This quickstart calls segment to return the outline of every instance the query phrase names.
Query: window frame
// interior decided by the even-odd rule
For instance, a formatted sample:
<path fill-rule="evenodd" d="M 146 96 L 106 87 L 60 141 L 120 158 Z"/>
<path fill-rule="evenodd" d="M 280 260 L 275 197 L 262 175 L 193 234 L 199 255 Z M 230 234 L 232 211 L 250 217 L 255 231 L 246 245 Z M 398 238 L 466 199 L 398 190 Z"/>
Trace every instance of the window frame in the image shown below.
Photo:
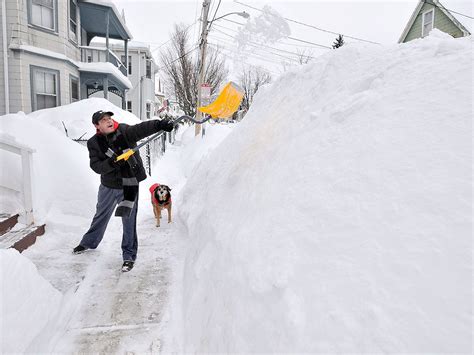
<path fill-rule="evenodd" d="M 152 64 L 151 59 L 146 59 L 146 78 L 151 79 L 152 73 Z"/>
<path fill-rule="evenodd" d="M 127 111 L 132 113 L 132 102 L 131 100 L 127 100 L 126 105 L 126 109 Z"/>
<path fill-rule="evenodd" d="M 149 119 L 151 118 L 151 103 L 147 102 L 145 103 L 146 109 L 146 118 Z"/>
<path fill-rule="evenodd" d="M 435 9 L 434 7 L 422 13 L 422 29 L 421 27 L 422 37 L 423 37 L 427 36 L 432 29 L 434 28 L 435 14 Z M 431 27 L 428 31 L 429 32 L 425 33 L 425 15 L 429 13 L 432 12 Z"/>
<path fill-rule="evenodd" d="M 70 86 L 69 84 L 70 90 L 70 103 L 76 102 L 81 100 L 80 83 L 80 79 L 77 77 L 71 74 L 69 76 Z M 72 89 L 73 81 L 76 81 L 77 83 L 77 88 L 78 98 L 76 99 L 75 100 L 72 96 Z"/>
<path fill-rule="evenodd" d="M 58 34 L 58 0 L 53 0 L 53 28 L 46 27 L 35 23 L 33 23 L 33 0 L 27 0 L 27 11 L 28 25 L 36 29 L 47 32 L 55 34 Z"/>
<path fill-rule="evenodd" d="M 30 79 L 31 101 L 31 105 L 32 111 L 36 111 L 40 109 L 38 109 L 37 94 L 35 90 L 36 83 L 34 78 L 37 71 L 40 71 L 54 74 L 56 77 L 55 81 L 55 85 L 56 95 L 55 93 L 56 101 L 56 107 L 61 106 L 61 98 L 60 75 L 60 71 L 53 69 L 34 65 L 30 65 Z"/>
<path fill-rule="evenodd" d="M 79 30 L 80 32 L 79 23 L 79 15 L 78 0 L 68 0 L 68 39 L 77 45 L 79 42 Z M 75 33 L 71 32 L 71 20 L 72 22 L 71 15 L 71 2 L 75 4 L 76 10 L 76 19 L 75 23 L 76 29 L 75 38 L 70 35 Z"/>

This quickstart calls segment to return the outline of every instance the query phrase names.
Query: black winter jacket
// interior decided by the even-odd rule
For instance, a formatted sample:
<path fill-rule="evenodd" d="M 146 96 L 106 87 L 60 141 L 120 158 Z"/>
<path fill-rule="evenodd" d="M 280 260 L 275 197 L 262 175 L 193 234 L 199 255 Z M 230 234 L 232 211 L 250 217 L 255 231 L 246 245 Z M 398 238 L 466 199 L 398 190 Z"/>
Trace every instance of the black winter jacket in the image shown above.
<path fill-rule="evenodd" d="M 119 124 L 117 129 L 112 133 L 105 135 L 98 133 L 87 141 L 87 147 L 89 151 L 90 166 L 93 171 L 101 175 L 101 183 L 107 187 L 117 189 L 122 189 L 122 179 L 119 166 L 113 162 L 113 158 L 109 158 L 105 153 L 110 145 L 111 138 L 117 134 L 123 134 L 130 149 L 136 147 L 138 141 L 159 131 L 163 128 L 159 120 L 150 120 L 132 126 L 125 124 Z M 138 151 L 134 154 L 136 161 L 134 165 L 133 170 L 138 181 L 142 181 L 146 178 L 146 174 L 141 157 Z"/>

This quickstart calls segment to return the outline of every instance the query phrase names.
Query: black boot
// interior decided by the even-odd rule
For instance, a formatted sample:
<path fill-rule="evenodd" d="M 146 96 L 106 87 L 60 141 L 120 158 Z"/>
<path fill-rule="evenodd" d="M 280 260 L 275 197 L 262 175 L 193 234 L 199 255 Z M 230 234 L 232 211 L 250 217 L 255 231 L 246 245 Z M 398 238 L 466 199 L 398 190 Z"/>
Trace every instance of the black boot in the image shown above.
<path fill-rule="evenodd" d="M 126 272 L 130 271 L 133 267 L 134 266 L 134 262 L 132 261 L 124 261 L 122 268 L 122 272 Z"/>

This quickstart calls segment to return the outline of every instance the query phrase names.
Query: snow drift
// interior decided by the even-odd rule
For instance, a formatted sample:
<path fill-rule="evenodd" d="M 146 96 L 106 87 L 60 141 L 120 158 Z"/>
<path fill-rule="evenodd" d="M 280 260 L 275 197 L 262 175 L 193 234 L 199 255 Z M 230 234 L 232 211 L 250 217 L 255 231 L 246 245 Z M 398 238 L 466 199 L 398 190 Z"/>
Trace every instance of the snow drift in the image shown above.
<path fill-rule="evenodd" d="M 173 336 L 183 340 L 182 352 L 469 352 L 471 348 L 472 314 L 471 264 L 472 198 L 472 38 L 453 39 L 433 29 L 431 37 L 400 45 L 380 46 L 348 45 L 320 57 L 311 64 L 283 76 L 269 87 L 262 89 L 247 116 L 195 172 L 184 189 L 180 215 L 189 234 L 189 245 L 183 274 L 182 333 Z"/>
<path fill-rule="evenodd" d="M 40 332 L 45 325 L 58 314 L 62 296 L 60 292 L 52 287 L 49 282 L 42 277 L 33 263 L 13 249 L 0 250 L 0 263 L 1 267 L 0 280 L 2 287 L 2 299 L 0 311 L 0 331 L 1 335 L 0 350 L 2 354 L 20 353 L 24 352 L 29 344 Z"/>
<path fill-rule="evenodd" d="M 118 122 L 132 124 L 140 122 L 138 118 L 129 112 L 120 109 L 105 99 L 87 99 L 72 104 L 54 108 L 37 111 L 27 115 L 21 112 L 0 117 L 0 134 L 9 139 L 37 150 L 33 155 L 33 199 L 36 222 L 41 223 L 49 223 L 56 222 L 78 212 L 80 216 L 89 216 L 94 209 L 97 191 L 97 183 L 100 177 L 89 168 L 89 161 L 87 149 L 70 139 L 78 138 L 84 134 L 84 138 L 88 139 L 96 132 L 91 120 L 92 114 L 98 110 L 110 110 L 115 113 L 114 117 Z M 0 155 L 1 164 L 9 169 L 2 169 L 1 180 L 1 185 L 19 190 L 22 174 L 19 156 L 1 150 Z M 2 211 L 21 212 L 22 204 L 20 194 L 6 189 L 0 189 L 2 200 L 1 207 Z M 64 125 L 67 130 L 70 138 L 66 136 Z"/>

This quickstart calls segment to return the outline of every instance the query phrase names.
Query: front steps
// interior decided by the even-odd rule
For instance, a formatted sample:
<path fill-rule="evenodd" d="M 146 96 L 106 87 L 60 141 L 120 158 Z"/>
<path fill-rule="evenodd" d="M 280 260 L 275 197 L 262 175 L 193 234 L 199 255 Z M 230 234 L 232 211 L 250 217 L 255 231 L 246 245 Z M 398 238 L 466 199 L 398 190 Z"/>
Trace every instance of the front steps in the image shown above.
<path fill-rule="evenodd" d="M 20 227 L 14 228 L 17 224 L 19 215 L 0 214 L 0 249 L 14 248 L 20 252 L 20 253 L 35 243 L 37 237 L 43 235 L 45 232 L 45 225 L 38 226 L 32 225 L 21 228 Z"/>

